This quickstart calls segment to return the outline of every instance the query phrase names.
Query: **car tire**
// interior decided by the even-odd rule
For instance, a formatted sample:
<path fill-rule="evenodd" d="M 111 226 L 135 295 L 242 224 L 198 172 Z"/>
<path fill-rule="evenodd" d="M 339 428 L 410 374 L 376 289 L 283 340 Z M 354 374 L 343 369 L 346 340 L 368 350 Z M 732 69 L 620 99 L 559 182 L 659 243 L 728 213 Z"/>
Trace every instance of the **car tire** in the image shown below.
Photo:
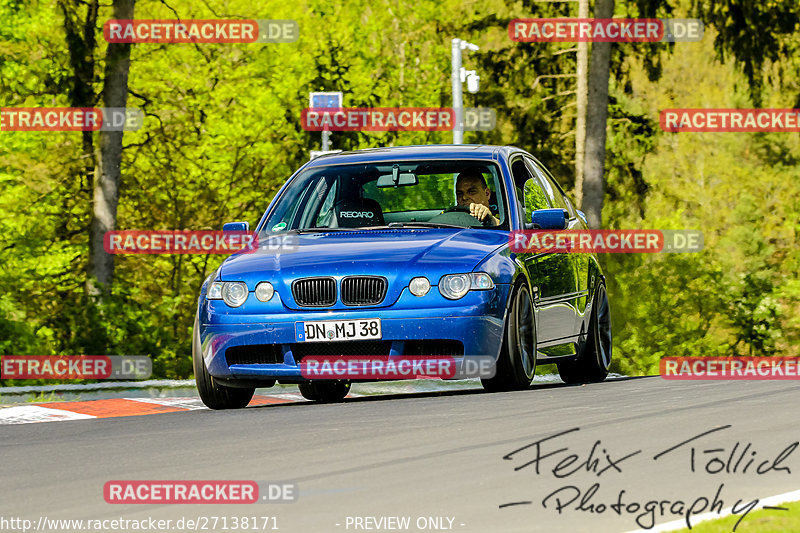
<path fill-rule="evenodd" d="M 351 382 L 346 380 L 336 380 L 334 381 L 313 381 L 303 382 L 298 384 L 301 395 L 308 400 L 323 403 L 333 403 L 343 401 L 349 392 L 351 387 Z"/>
<path fill-rule="evenodd" d="M 525 283 L 520 283 L 512 294 L 512 299 L 503 339 L 503 344 L 497 361 L 496 372 L 494 378 L 482 379 L 482 386 L 488 391 L 493 392 L 515 390 L 523 390 L 529 388 L 534 377 L 536 364 L 536 347 L 537 343 L 535 317 L 528 288 Z"/>
<path fill-rule="evenodd" d="M 199 333 L 199 324 L 196 316 L 193 331 L 192 355 L 195 378 L 199 395 L 204 404 L 208 407 L 216 410 L 245 408 L 251 400 L 256 388 L 234 388 L 221 385 L 209 374 L 203 359 Z"/>
<path fill-rule="evenodd" d="M 561 379 L 566 383 L 571 384 L 601 382 L 607 377 L 612 358 L 612 338 L 609 301 L 604 283 L 599 283 L 592 304 L 589 329 L 586 340 L 579 348 L 577 358 L 572 361 L 558 364 L 558 369 Z"/>

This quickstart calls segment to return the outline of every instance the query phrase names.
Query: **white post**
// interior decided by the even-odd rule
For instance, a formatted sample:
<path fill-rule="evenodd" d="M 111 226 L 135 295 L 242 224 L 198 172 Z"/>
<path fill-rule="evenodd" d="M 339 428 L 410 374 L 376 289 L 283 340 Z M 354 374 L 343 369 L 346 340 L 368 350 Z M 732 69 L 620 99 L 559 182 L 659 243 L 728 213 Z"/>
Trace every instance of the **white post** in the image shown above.
<path fill-rule="evenodd" d="M 325 128 L 322 132 L 321 149 L 324 153 L 324 151 L 328 151 L 330 148 L 330 133 L 331 132 L 326 129 Z"/>
<path fill-rule="evenodd" d="M 453 144 L 463 144 L 463 116 L 464 112 L 463 107 L 461 72 L 462 61 L 461 44 L 461 39 L 454 38 L 451 45 L 452 57 L 452 95 L 453 107 L 455 114 L 455 122 L 453 130 Z"/>

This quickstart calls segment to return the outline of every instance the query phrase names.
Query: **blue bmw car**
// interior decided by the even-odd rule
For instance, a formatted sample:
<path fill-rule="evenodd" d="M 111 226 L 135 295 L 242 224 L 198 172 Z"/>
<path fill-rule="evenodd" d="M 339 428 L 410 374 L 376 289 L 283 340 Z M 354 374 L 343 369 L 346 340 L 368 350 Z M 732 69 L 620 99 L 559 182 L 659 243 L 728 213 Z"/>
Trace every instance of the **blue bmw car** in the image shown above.
<path fill-rule="evenodd" d="M 473 356 L 491 357 L 496 363 L 493 376 L 482 378 L 483 387 L 491 391 L 529 388 L 537 364 L 555 364 L 565 383 L 601 381 L 607 376 L 612 350 L 610 314 L 604 276 L 594 255 L 582 253 L 516 253 L 510 245 L 511 232 L 529 229 L 587 229 L 584 213 L 576 210 L 552 175 L 531 154 L 512 146 L 438 145 L 371 149 L 320 156 L 304 165 L 281 188 L 254 229 L 259 243 L 256 250 L 229 257 L 202 285 L 193 332 L 193 363 L 198 391 L 205 404 L 214 409 L 246 407 L 257 388 L 296 382 L 305 398 L 322 402 L 339 401 L 349 393 L 351 379 L 309 379 L 301 372 L 302 360 L 314 356 L 450 356 L 464 360 Z M 224 230 L 251 231 L 247 222 L 226 223 Z"/>

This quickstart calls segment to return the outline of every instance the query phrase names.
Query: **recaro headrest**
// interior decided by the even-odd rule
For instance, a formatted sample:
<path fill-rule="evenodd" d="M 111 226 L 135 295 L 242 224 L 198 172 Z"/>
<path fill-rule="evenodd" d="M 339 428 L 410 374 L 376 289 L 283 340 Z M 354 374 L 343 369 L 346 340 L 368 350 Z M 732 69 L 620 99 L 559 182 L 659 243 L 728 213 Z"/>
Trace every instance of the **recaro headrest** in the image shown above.
<path fill-rule="evenodd" d="M 378 202 L 372 199 L 365 198 L 361 199 L 344 200 L 337 203 L 334 209 L 336 219 L 338 227 L 353 227 L 385 225 L 384 219 L 381 208 Z"/>

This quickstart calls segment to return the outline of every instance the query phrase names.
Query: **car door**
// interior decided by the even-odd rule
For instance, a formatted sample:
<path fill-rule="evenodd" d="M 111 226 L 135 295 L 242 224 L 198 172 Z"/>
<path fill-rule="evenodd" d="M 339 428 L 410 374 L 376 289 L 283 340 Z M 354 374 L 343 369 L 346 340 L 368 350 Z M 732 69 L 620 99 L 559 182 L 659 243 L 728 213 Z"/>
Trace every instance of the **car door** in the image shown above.
<path fill-rule="evenodd" d="M 589 290 L 593 283 L 591 279 L 593 269 L 589 267 L 592 263 L 591 255 L 586 253 L 571 254 L 575 267 L 577 287 L 576 310 L 577 315 L 576 332 L 583 333 L 582 326 L 587 322 L 585 314 L 590 297 Z M 561 199 L 570 213 L 571 220 L 569 225 L 570 229 L 585 230 L 589 229 L 585 221 L 579 217 L 577 210 L 553 176 L 544 166 L 537 162 L 540 169 L 544 171 L 544 175 L 551 186 L 556 199 Z"/>
<path fill-rule="evenodd" d="M 537 314 L 537 340 L 539 345 L 543 347 L 564 342 L 558 339 L 570 336 L 574 329 L 575 312 L 560 302 L 572 292 L 571 274 L 569 272 L 572 268 L 566 254 L 535 252 L 537 253 L 519 253 L 518 257 L 523 264 L 532 282 L 531 290 Z M 510 166 L 518 196 L 523 202 L 524 223 L 530 223 L 532 211 L 539 209 L 548 209 L 553 207 L 539 179 L 532 172 L 522 155 L 511 157 Z"/>
<path fill-rule="evenodd" d="M 581 295 L 578 277 L 579 254 L 569 253 L 549 253 L 544 255 L 536 261 L 540 282 L 538 289 L 542 328 L 554 333 L 548 337 L 555 345 L 572 341 L 578 333 L 579 323 L 579 299 Z M 567 210 L 568 215 L 567 230 L 582 229 L 580 223 L 559 189 L 552 181 L 551 177 L 539 162 L 526 155 L 524 159 L 526 166 L 540 187 L 551 207 Z"/>

